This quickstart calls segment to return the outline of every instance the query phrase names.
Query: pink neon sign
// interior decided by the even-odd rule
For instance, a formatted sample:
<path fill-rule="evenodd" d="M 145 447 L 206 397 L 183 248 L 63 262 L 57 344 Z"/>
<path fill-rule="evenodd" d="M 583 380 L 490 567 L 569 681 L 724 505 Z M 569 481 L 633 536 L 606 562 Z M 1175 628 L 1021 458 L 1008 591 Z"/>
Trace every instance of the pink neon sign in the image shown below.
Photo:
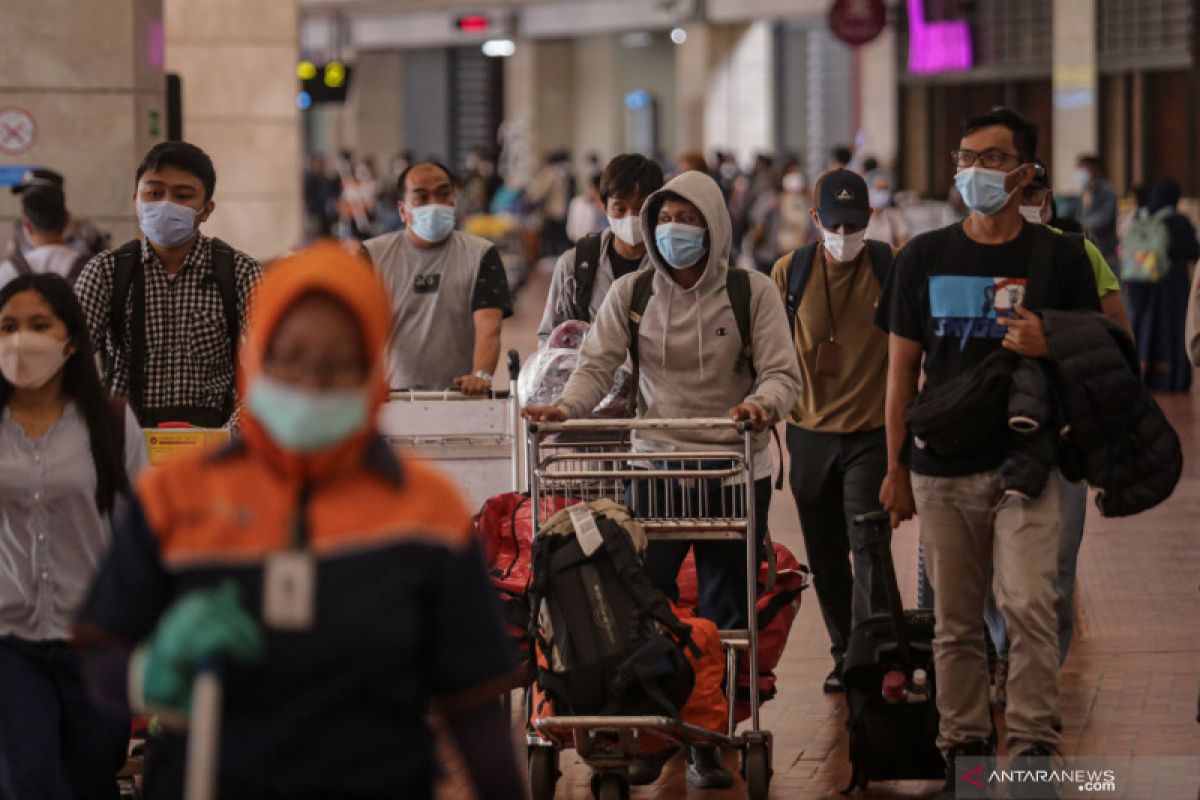
<path fill-rule="evenodd" d="M 907 0 L 909 20 L 909 49 L 908 70 L 915 74 L 931 74 L 943 72 L 969 70 L 973 65 L 973 56 L 969 26 L 965 20 L 926 22 L 924 11 L 924 0 Z"/>

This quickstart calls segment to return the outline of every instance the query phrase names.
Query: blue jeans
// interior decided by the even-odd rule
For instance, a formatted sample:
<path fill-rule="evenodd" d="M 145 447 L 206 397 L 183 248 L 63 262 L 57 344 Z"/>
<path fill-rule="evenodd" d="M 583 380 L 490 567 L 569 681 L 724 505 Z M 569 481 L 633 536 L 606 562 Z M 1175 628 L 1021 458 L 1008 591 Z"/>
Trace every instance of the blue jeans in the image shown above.
<path fill-rule="evenodd" d="M 698 584 L 698 615 L 713 621 L 722 630 L 746 629 L 748 622 L 748 589 L 746 581 L 746 547 L 743 541 L 650 541 L 643 564 L 652 585 L 673 601 L 678 602 L 677 576 L 689 550 L 694 549 Z M 760 564 L 763 557 L 763 542 L 767 529 L 769 507 L 772 489 L 770 477 L 755 481 L 753 493 L 756 519 L 756 546 Z M 664 480 L 649 481 L 634 480 L 626 489 L 626 506 L 647 509 L 652 492 L 658 508 L 665 507 L 666 492 Z M 721 487 L 718 480 L 706 480 L 702 488 L 689 489 L 691 505 L 696 506 L 699 492 L 706 492 L 709 507 L 719 507 L 723 495 L 728 502 L 734 493 L 743 491 L 741 487 Z M 676 481 L 671 481 L 672 507 L 681 509 L 683 492 Z"/>
<path fill-rule="evenodd" d="M 117 800 L 116 774 L 124 764 L 130 729 L 130 718 L 98 709 L 86 692 L 77 658 L 64 641 L 35 642 L 11 637 L 0 637 L 0 797 L 48 800 Z"/>
<path fill-rule="evenodd" d="M 1074 628 L 1073 602 L 1077 563 L 1085 522 L 1087 506 L 1087 488 L 1084 482 L 1073 483 L 1067 480 L 1059 472 L 1061 511 L 1062 515 L 1057 578 L 1058 599 L 1056 603 L 1060 652 L 1060 665 L 1066 659 L 1073 636 Z M 983 616 L 999 658 L 1007 658 L 1008 644 L 1004 618 L 996 607 L 994 596 L 990 595 Z"/>

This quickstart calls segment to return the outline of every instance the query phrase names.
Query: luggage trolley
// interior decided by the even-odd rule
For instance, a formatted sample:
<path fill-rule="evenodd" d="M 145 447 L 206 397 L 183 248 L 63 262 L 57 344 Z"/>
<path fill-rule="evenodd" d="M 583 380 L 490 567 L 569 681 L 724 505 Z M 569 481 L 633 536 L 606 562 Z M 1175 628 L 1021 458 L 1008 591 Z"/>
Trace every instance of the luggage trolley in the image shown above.
<path fill-rule="evenodd" d="M 478 509 L 489 497 L 503 492 L 521 491 L 524 483 L 522 431 L 517 385 L 520 364 L 518 351 L 510 350 L 507 357 L 510 387 L 475 399 L 456 390 L 436 391 L 393 391 L 380 412 L 378 422 L 380 432 L 392 447 L 435 462 L 452 475 L 473 509 Z"/>
<path fill-rule="evenodd" d="M 530 776 L 534 800 L 548 800 L 554 796 L 560 750 L 572 746 L 593 770 L 593 793 L 602 800 L 616 800 L 629 797 L 628 768 L 647 737 L 673 745 L 710 744 L 739 748 L 749 798 L 765 800 L 771 779 L 772 735 L 760 727 L 758 682 L 750 679 L 750 725 L 740 735 L 736 730 L 734 712 L 738 651 L 747 650 L 749 675 L 758 675 L 758 630 L 756 600 L 758 564 L 755 536 L 752 423 L 717 419 L 670 419 L 583 420 L 528 424 L 527 459 L 534 530 L 546 521 L 538 518 L 543 496 L 556 496 L 587 502 L 605 497 L 623 503 L 627 486 L 636 481 L 630 510 L 646 530 L 647 539 L 672 541 L 743 540 L 746 544 L 748 629 L 719 631 L 726 653 L 726 695 L 729 701 L 727 730 L 719 733 L 661 716 L 551 716 L 533 721 L 527 736 Z M 655 431 L 695 431 L 701 438 L 722 432 L 737 432 L 743 439 L 742 453 L 723 450 L 717 445 L 697 451 L 635 452 L 630 445 L 631 434 L 652 438 Z M 707 481 L 720 481 L 719 500 L 710 500 Z"/>

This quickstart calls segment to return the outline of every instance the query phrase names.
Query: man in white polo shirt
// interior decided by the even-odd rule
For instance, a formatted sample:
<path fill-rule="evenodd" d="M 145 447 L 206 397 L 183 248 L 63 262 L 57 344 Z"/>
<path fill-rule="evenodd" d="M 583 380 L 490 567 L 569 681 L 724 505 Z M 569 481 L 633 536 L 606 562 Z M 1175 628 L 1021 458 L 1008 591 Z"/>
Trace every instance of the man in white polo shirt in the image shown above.
<path fill-rule="evenodd" d="M 486 239 L 455 231 L 455 184 L 449 170 L 440 164 L 425 162 L 411 165 L 400 175 L 398 208 L 406 229 L 365 241 L 364 250 L 389 291 L 394 315 L 389 340 L 389 381 L 392 389 L 438 390 L 455 387 L 468 394 L 485 394 L 490 388 L 499 357 L 502 318 L 512 315 L 512 305 L 503 265 L 496 247 Z"/>

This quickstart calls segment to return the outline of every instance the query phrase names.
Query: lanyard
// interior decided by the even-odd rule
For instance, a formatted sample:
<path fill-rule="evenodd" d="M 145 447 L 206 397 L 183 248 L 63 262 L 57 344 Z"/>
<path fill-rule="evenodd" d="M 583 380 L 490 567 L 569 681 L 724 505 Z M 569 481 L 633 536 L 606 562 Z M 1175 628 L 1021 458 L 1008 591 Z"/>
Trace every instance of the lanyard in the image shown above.
<path fill-rule="evenodd" d="M 824 291 L 826 307 L 830 330 L 829 342 L 836 342 L 836 319 L 833 313 L 830 282 L 826 256 L 823 251 L 821 261 L 824 280 Z M 857 274 L 866 251 L 865 246 L 855 261 L 846 295 L 839 312 L 838 317 L 843 313 L 852 293 Z"/>

